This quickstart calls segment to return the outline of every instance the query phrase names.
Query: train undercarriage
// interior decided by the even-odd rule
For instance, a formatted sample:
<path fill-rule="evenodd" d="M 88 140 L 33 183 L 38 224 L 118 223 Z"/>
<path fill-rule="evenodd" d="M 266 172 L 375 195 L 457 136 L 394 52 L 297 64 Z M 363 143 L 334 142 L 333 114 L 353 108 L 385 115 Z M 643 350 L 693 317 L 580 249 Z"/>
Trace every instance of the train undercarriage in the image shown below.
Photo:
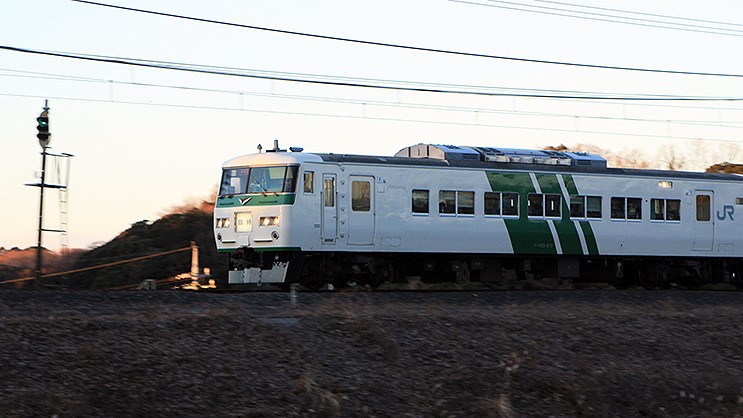
<path fill-rule="evenodd" d="M 724 283 L 743 289 L 743 260 L 734 258 L 624 257 L 519 256 L 515 255 L 386 253 L 328 252 L 259 252 L 246 248 L 229 253 L 229 284 L 271 284 L 286 288 L 293 283 L 299 283 L 311 290 L 317 290 L 330 283 L 337 288 L 352 286 L 365 286 L 373 289 L 386 282 L 405 282 L 413 279 L 425 283 L 479 283 L 483 285 L 504 288 L 519 282 L 537 283 L 542 280 L 555 279 L 575 283 L 608 283 L 620 289 L 641 286 L 647 289 L 663 289 L 679 286 L 692 289 L 713 283 Z"/>

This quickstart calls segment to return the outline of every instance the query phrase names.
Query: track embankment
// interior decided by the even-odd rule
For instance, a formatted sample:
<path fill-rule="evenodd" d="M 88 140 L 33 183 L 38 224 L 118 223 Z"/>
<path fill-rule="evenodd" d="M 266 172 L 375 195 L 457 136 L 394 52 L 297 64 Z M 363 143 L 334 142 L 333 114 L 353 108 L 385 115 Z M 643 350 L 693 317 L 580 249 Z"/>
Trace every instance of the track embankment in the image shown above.
<path fill-rule="evenodd" d="M 402 293 L 300 293 L 294 304 L 287 293 L 208 294 L 197 292 L 85 292 L 0 290 L 0 416 L 272 416 L 487 417 L 564 416 L 743 417 L 743 292 L 648 291 L 577 291 Z"/>

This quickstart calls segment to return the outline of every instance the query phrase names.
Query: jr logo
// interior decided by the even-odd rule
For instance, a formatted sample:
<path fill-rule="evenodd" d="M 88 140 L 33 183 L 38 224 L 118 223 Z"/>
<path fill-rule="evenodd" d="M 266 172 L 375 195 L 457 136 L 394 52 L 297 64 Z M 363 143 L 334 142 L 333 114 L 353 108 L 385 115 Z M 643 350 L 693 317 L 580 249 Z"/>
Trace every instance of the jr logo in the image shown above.
<path fill-rule="evenodd" d="M 722 211 L 723 212 L 719 211 L 717 213 L 717 219 L 721 221 L 725 220 L 729 217 L 731 221 L 734 221 L 734 206 L 732 205 L 724 205 Z"/>

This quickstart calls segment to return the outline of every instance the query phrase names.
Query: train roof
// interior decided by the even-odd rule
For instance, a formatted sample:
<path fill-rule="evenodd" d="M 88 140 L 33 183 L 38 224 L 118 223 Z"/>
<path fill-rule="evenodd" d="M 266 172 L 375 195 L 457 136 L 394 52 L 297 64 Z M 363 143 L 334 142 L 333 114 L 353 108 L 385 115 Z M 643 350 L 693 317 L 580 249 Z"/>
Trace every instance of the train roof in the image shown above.
<path fill-rule="evenodd" d="M 605 159 L 599 155 L 579 152 L 567 152 L 547 150 L 528 150 L 524 149 L 442 145 L 434 144 L 417 144 L 398 151 L 393 157 L 338 154 L 317 154 L 323 161 L 368 164 L 382 164 L 416 166 L 472 168 L 552 172 L 577 173 L 666 178 L 691 179 L 743 182 L 743 176 L 735 174 L 623 168 L 609 168 Z"/>
<path fill-rule="evenodd" d="M 444 167 L 475 168 L 497 170 L 531 171 L 544 172 L 600 174 L 623 176 L 631 176 L 715 180 L 743 182 L 743 176 L 735 174 L 694 172 L 623 168 L 599 168 L 580 166 L 541 165 L 537 164 L 521 163 L 486 162 L 467 160 L 455 160 L 451 161 L 419 158 L 374 156 L 339 154 L 316 154 L 326 162 L 365 164 L 382 164 L 408 166 Z"/>
<path fill-rule="evenodd" d="M 372 164 L 402 166 L 467 168 L 481 169 L 570 173 L 601 174 L 607 175 L 708 180 L 743 182 L 743 176 L 735 174 L 713 173 L 607 167 L 606 160 L 596 154 L 542 150 L 527 150 L 523 149 L 425 144 L 419 144 L 404 148 L 397 152 L 395 156 L 382 156 L 326 153 L 303 153 L 301 148 L 290 148 L 290 152 L 280 149 L 276 143 L 273 150 L 240 156 L 224 162 L 224 167 L 250 166 L 254 165 L 318 163 L 322 162 L 360 164 Z"/>

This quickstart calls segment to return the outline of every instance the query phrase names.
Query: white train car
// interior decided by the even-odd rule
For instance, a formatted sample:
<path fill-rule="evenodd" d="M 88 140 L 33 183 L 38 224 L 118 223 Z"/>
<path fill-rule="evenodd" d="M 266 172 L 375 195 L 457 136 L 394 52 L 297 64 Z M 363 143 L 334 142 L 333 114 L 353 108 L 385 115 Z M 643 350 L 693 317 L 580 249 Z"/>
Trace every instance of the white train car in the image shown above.
<path fill-rule="evenodd" d="M 557 277 L 592 281 L 609 277 L 618 286 L 637 284 L 652 287 L 681 283 L 691 286 L 713 281 L 739 284 L 743 261 L 743 177 L 735 175 L 609 168 L 600 156 L 581 153 L 418 144 L 401 150 L 393 157 L 303 153 L 300 149 L 280 150 L 277 145 L 268 152 L 241 156 L 226 162 L 214 213 L 216 243 L 220 252 L 230 252 L 229 283 L 302 283 L 313 289 L 330 282 L 338 286 L 351 281 L 372 286 L 407 276 L 420 276 L 425 280 L 499 281 L 506 270 L 514 270 L 518 277 Z"/>

